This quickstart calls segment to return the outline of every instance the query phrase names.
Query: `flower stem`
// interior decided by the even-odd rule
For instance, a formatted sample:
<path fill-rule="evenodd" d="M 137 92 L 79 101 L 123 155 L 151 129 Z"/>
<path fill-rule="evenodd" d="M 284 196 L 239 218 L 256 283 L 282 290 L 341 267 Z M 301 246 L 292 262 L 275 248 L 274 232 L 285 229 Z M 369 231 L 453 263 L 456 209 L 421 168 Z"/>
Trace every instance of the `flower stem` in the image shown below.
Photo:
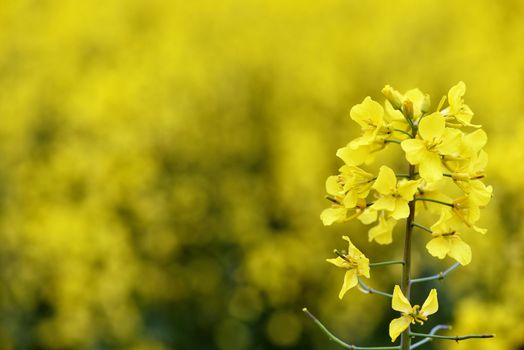
<path fill-rule="evenodd" d="M 399 132 L 408 136 L 411 138 L 412 138 L 412 136 L 409 132 L 399 129 L 395 128 L 391 129 L 394 131 Z"/>
<path fill-rule="evenodd" d="M 434 275 L 426 277 L 414 279 L 411 280 L 411 284 L 416 283 L 425 282 L 435 280 L 441 280 L 445 278 L 447 274 L 454 270 L 455 269 L 461 265 L 457 262 L 447 269 L 446 270 Z"/>
<path fill-rule="evenodd" d="M 330 340 L 347 349 L 360 350 L 400 350 L 399 346 L 387 347 L 364 347 L 353 345 L 348 344 L 343 341 L 337 337 L 326 328 L 307 308 L 303 308 L 302 310 L 307 316 L 311 318 L 316 325 L 327 335 Z"/>
<path fill-rule="evenodd" d="M 363 291 L 364 292 L 368 294 L 376 294 L 391 298 L 392 298 L 392 294 L 391 294 L 374 289 L 368 286 L 359 278 L 358 279 L 359 284 Z"/>
<path fill-rule="evenodd" d="M 385 139 L 384 142 L 387 143 L 392 143 L 401 144 L 401 141 L 400 140 L 390 139 Z"/>
<path fill-rule="evenodd" d="M 449 203 L 442 201 L 430 198 L 420 197 L 418 197 L 413 200 L 418 201 L 425 201 L 432 202 L 440 204 L 451 207 L 454 207 L 454 205 L 453 203 Z"/>
<path fill-rule="evenodd" d="M 432 230 L 429 228 L 425 226 L 415 222 L 412 222 L 412 226 L 417 227 L 421 229 L 430 233 L 432 233 Z"/>
<path fill-rule="evenodd" d="M 404 262 L 403 260 L 393 260 L 391 261 L 387 261 L 374 263 L 370 263 L 369 266 L 372 267 L 376 267 L 388 265 L 401 264 L 402 264 L 403 266 Z"/>
<path fill-rule="evenodd" d="M 412 345 L 410 349 L 414 349 L 419 347 L 433 340 L 432 339 L 431 337 L 426 337 L 425 339 L 421 340 L 416 343 Z M 438 325 L 434 327 L 433 327 L 430 332 L 429 335 L 433 335 L 437 332 L 442 329 L 451 329 L 451 327 L 446 325 Z"/>
<path fill-rule="evenodd" d="M 404 263 L 402 271 L 401 290 L 409 302 L 410 300 L 410 288 L 411 252 L 411 239 L 413 227 L 412 223 L 414 222 L 416 205 L 415 199 L 409 202 L 409 206 L 410 212 L 406 224 L 403 259 Z M 409 336 L 410 330 L 410 326 L 401 334 L 401 350 L 410 350 L 410 346 L 411 340 Z M 415 179 L 415 165 L 409 165 L 409 179 Z"/>
<path fill-rule="evenodd" d="M 431 334 L 417 333 L 410 333 L 409 335 L 413 337 L 423 337 L 437 339 L 442 339 L 453 340 L 457 341 L 475 338 L 492 338 L 496 336 L 493 334 L 482 334 L 478 335 L 472 334 L 473 335 L 455 336 L 444 336 Z"/>

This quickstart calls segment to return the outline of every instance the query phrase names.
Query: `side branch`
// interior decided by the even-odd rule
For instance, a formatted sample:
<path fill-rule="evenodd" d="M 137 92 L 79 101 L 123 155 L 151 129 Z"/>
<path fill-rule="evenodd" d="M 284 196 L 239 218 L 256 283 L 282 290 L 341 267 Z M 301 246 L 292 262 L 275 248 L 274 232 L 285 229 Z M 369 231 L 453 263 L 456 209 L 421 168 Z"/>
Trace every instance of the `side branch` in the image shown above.
<path fill-rule="evenodd" d="M 424 201 L 433 202 L 439 204 L 446 205 L 444 206 L 454 207 L 453 203 L 450 203 L 434 199 L 430 198 L 422 197 L 417 197 L 413 200 L 418 201 Z"/>
<path fill-rule="evenodd" d="M 493 334 L 468 335 L 458 336 L 445 336 L 429 334 L 417 333 L 410 332 L 410 336 L 415 337 L 423 337 L 436 339 L 440 339 L 453 340 L 457 342 L 468 339 L 479 338 L 492 338 L 496 336 Z"/>
<path fill-rule="evenodd" d="M 360 290 L 365 293 L 368 294 L 376 294 L 391 298 L 393 297 L 392 294 L 391 294 L 384 292 L 371 288 L 364 283 L 359 277 L 358 280 L 358 281 L 361 288 Z"/>
<path fill-rule="evenodd" d="M 415 349 L 433 340 L 432 339 L 431 337 L 426 337 L 426 338 L 416 343 L 411 346 L 410 350 Z M 451 329 L 451 326 L 445 325 L 438 325 L 434 327 L 433 327 L 430 332 L 429 335 L 433 335 L 437 332 L 442 329 Z"/>
<path fill-rule="evenodd" d="M 328 336 L 329 340 L 334 342 L 347 349 L 360 350 L 397 350 L 401 348 L 399 346 L 387 347 L 364 347 L 353 345 L 348 344 L 343 341 L 337 337 L 326 328 L 307 308 L 303 308 L 302 310 L 307 316 L 311 318 L 316 325 Z"/>
<path fill-rule="evenodd" d="M 435 280 L 441 280 L 445 278 L 447 274 L 448 274 L 461 265 L 457 262 L 447 269 L 435 275 L 430 276 L 421 278 L 413 279 L 410 282 L 411 284 L 425 282 Z"/>
<path fill-rule="evenodd" d="M 395 260 L 391 261 L 387 261 L 374 263 L 370 263 L 369 266 L 372 267 L 376 267 L 388 265 L 400 264 L 404 265 L 405 262 L 402 260 Z"/>
<path fill-rule="evenodd" d="M 425 226 L 415 222 L 412 222 L 412 226 L 415 227 L 419 228 L 427 232 L 432 233 L 432 230 L 429 228 Z"/>

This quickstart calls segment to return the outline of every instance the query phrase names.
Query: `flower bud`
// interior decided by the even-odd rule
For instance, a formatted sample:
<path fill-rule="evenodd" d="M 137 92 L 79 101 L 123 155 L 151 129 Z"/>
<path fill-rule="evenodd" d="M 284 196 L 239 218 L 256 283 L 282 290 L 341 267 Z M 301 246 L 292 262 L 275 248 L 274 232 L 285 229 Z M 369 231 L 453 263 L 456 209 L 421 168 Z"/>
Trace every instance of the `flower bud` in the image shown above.
<path fill-rule="evenodd" d="M 381 91 L 386 98 L 392 105 L 395 109 L 399 110 L 402 106 L 403 96 L 397 91 L 393 89 L 390 85 L 386 85 Z"/>
<path fill-rule="evenodd" d="M 403 104 L 402 107 L 402 111 L 404 115 L 408 118 L 413 119 L 414 115 L 414 109 L 412 100 L 406 99 Z"/>
<path fill-rule="evenodd" d="M 421 112 L 424 113 L 428 112 L 430 107 L 430 96 L 427 94 L 425 94 L 424 98 L 420 107 Z"/>

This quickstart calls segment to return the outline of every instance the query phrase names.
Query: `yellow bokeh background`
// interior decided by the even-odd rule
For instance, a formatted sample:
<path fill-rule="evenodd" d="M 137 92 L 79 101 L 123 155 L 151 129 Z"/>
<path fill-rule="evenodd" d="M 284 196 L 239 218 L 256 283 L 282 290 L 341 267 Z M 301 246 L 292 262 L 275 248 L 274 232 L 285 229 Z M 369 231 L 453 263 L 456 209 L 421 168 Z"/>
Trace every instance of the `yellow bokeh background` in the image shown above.
<path fill-rule="evenodd" d="M 469 236 L 474 262 L 440 282 L 419 288 L 413 298 L 422 298 L 432 286 L 438 286 L 441 305 L 437 321 L 454 325 L 453 333 L 497 333 L 496 339 L 430 343 L 426 349 L 524 349 L 524 230 L 522 226 L 524 177 L 524 2 L 477 0 L 409 1 L 299 0 L 173 0 L 15 0 L 0 2 L 0 349 L 224 349 L 338 349 L 299 311 L 306 305 L 342 339 L 361 345 L 388 345 L 387 324 L 394 315 L 385 299 L 352 290 L 342 302 L 337 297 L 343 274 L 324 262 L 334 248 L 345 248 L 340 236 L 347 234 L 373 259 L 395 258 L 401 251 L 399 240 L 387 247 L 367 243 L 366 228 L 356 223 L 324 228 L 318 217 L 324 206 L 324 180 L 341 165 L 334 152 L 359 132 L 348 116 L 349 108 L 368 95 L 381 100 L 380 89 L 387 83 L 402 91 L 416 86 L 432 96 L 434 106 L 450 87 L 462 79 L 468 86 L 466 101 L 490 137 L 487 148 L 490 158 L 487 181 L 495 187 L 493 201 L 483 212 L 482 224 L 490 229 L 487 235 Z M 434 274 L 452 263 L 434 260 L 425 252 L 423 240 L 414 240 L 415 274 Z M 388 289 L 400 278 L 399 268 L 389 267 L 374 275 L 373 287 Z"/>

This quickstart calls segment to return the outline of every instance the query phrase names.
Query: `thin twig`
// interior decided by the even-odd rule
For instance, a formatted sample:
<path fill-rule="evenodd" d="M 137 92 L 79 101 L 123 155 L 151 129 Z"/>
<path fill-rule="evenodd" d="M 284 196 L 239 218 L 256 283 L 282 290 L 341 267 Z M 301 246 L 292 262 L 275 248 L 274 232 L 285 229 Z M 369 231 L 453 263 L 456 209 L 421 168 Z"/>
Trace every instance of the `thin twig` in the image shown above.
<path fill-rule="evenodd" d="M 376 294 L 391 298 L 393 297 L 392 294 L 391 294 L 384 292 L 371 288 L 364 283 L 359 277 L 358 280 L 358 281 L 362 289 L 361 289 L 364 293 L 371 294 Z"/>
<path fill-rule="evenodd" d="M 456 340 L 454 341 L 459 342 L 461 340 L 471 339 L 476 338 L 491 338 L 495 337 L 495 334 L 481 334 L 477 335 L 477 334 L 458 336 L 446 336 L 427 334 L 410 332 L 410 336 L 415 337 L 423 337 L 437 339 Z"/>
<path fill-rule="evenodd" d="M 404 261 L 400 260 L 391 260 L 393 261 L 388 261 L 372 263 L 369 264 L 370 267 L 376 267 L 389 265 L 400 264 L 404 265 Z"/>
<path fill-rule="evenodd" d="M 445 278 L 447 274 L 454 270 L 455 269 L 461 265 L 457 262 L 447 269 L 446 270 L 434 275 L 426 277 L 414 279 L 413 278 L 410 282 L 411 284 L 416 283 L 425 282 L 435 280 L 441 280 Z"/>
<path fill-rule="evenodd" d="M 334 342 L 347 349 L 358 350 L 397 350 L 401 347 L 397 346 L 389 347 L 364 347 L 353 345 L 348 344 L 343 341 L 337 337 L 326 328 L 307 308 L 303 308 L 302 310 L 306 315 L 312 319 L 315 324 L 328 336 L 329 340 Z"/>
<path fill-rule="evenodd" d="M 432 339 L 431 337 L 426 337 L 426 338 L 412 345 L 410 349 L 415 349 L 433 340 Z M 451 326 L 445 325 L 438 325 L 434 327 L 433 327 L 430 332 L 429 335 L 433 335 L 437 332 L 442 329 L 451 329 Z"/>
<path fill-rule="evenodd" d="M 425 201 L 432 202 L 440 204 L 451 207 L 454 207 L 454 205 L 453 203 L 449 203 L 442 201 L 430 198 L 422 197 L 418 197 L 413 200 L 418 201 Z"/>
<path fill-rule="evenodd" d="M 395 128 L 391 129 L 396 132 L 398 132 L 402 133 L 406 135 L 410 138 L 412 138 L 412 136 L 409 132 L 399 129 Z"/>
<path fill-rule="evenodd" d="M 429 228 L 421 224 L 414 222 L 412 222 L 412 226 L 415 227 L 417 227 L 427 232 L 432 233 L 432 230 Z"/>

